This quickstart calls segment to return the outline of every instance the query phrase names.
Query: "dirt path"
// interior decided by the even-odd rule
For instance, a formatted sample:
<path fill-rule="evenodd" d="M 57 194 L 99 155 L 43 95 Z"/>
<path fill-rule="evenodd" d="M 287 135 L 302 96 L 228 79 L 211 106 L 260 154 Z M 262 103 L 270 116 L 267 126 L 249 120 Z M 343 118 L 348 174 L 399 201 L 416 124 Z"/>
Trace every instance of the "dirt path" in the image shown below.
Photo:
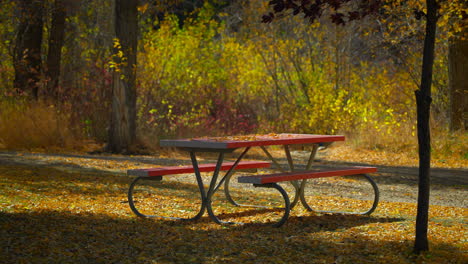
<path fill-rule="evenodd" d="M 15 152 L 0 152 L 0 166 L 5 165 L 32 166 L 32 168 L 40 166 L 50 167 L 68 171 L 91 171 L 124 176 L 127 169 L 132 168 L 138 168 L 151 167 L 157 165 L 171 165 L 190 164 L 190 160 L 177 157 L 129 156 L 103 155 L 75 155 L 53 154 L 17 153 Z M 417 191 L 418 169 L 410 167 L 399 167 L 372 165 L 378 167 L 378 173 L 373 176 L 379 187 L 381 196 L 380 201 L 404 202 L 417 203 Z M 452 206 L 467 208 L 466 196 L 468 197 L 468 169 L 446 169 L 434 168 L 431 172 L 431 204 L 437 205 Z M 329 167 L 336 166 L 338 162 L 333 162 L 325 160 L 325 155 L 319 155 L 315 165 Z M 299 152 L 294 154 L 298 160 L 306 159 L 306 156 Z M 342 186 L 338 188 L 334 187 L 335 191 L 344 191 L 351 186 Z M 343 163 L 338 165 L 369 165 L 367 164 Z M 286 164 L 286 161 L 280 159 L 280 163 Z M 207 156 L 204 160 L 208 161 L 211 159 Z M 352 186 L 357 188 L 361 187 Z"/>

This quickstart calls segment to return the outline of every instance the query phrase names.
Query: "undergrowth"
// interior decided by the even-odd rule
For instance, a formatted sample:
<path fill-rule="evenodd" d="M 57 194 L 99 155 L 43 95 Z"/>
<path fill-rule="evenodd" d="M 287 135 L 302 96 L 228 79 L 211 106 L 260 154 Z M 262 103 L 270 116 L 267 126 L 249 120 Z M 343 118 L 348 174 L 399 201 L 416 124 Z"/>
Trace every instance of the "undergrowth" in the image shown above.
<path fill-rule="evenodd" d="M 44 150 L 51 149 L 72 149 L 79 145 L 80 139 L 74 131 L 68 115 L 52 105 L 40 102 L 27 102 L 19 100 L 14 102 L 5 100 L 0 100 L 0 148 L 11 150 L 20 149 L 25 149 L 29 150 L 40 149 Z"/>
<path fill-rule="evenodd" d="M 348 144 L 354 149 L 358 150 L 362 149 L 386 153 L 389 155 L 396 154 L 404 154 L 409 158 L 418 158 L 418 145 L 417 132 L 415 126 L 411 125 L 384 125 L 377 128 L 373 126 L 365 126 L 358 131 L 353 131 L 347 134 L 346 144 Z M 452 132 L 440 125 L 433 122 L 431 125 L 431 150 L 432 159 L 441 161 L 460 160 L 468 161 L 468 134 L 464 131 L 456 131 Z"/>

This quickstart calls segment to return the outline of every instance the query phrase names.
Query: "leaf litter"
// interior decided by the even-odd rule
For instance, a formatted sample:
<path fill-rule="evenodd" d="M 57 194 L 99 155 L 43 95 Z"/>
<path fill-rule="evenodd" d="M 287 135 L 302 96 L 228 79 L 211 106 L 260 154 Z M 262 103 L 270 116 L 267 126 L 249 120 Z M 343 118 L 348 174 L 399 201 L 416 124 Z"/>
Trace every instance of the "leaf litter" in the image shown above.
<path fill-rule="evenodd" d="M 96 168 L 101 171 L 66 171 L 48 166 L 35 166 L 16 164 L 0 166 L 0 256 L 0 263 L 73 263 L 82 262 L 107 263 L 331 263 L 467 263 L 467 212 L 466 207 L 432 205 L 430 211 L 429 231 L 430 251 L 416 257 L 411 252 L 414 237 L 415 203 L 383 201 L 370 217 L 365 216 L 312 213 L 298 207 L 293 210 L 287 223 L 279 229 L 260 224 L 232 225 L 217 225 L 205 216 L 194 222 L 183 222 L 156 218 L 146 219 L 137 218 L 129 209 L 126 194 L 131 179 L 107 171 L 112 170 L 138 168 L 149 164 L 106 160 L 83 160 L 80 166 Z M 163 208 L 179 216 L 192 216 L 199 209 L 194 201 L 198 201 L 196 183 L 169 181 L 162 181 L 161 186 L 142 186 L 156 190 L 140 205 L 158 209 Z M 216 197 L 215 211 L 229 220 L 246 222 L 263 223 L 275 220 L 276 215 L 270 211 L 242 209 L 228 205 L 221 194 Z M 261 203 L 272 204 L 276 202 L 269 192 L 235 189 L 236 198 L 246 196 L 247 201 Z M 340 203 L 352 208 L 358 208 L 363 202 L 357 199 L 320 197 L 320 193 L 315 201 L 325 208 Z M 60 161 L 76 164 L 76 160 L 67 158 Z"/>

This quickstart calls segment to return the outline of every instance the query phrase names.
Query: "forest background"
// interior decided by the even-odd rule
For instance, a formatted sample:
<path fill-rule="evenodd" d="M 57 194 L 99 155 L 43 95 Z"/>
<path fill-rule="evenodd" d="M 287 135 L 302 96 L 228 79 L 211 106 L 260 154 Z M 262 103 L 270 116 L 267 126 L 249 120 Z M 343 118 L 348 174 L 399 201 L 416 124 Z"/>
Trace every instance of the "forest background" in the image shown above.
<path fill-rule="evenodd" d="M 140 147 L 157 148 L 158 139 L 162 138 L 279 132 L 345 134 L 348 142 L 357 147 L 416 156 L 416 113 L 414 92 L 419 84 L 424 27 L 414 10 L 424 6 L 417 1 L 410 5 L 384 5 L 393 13 L 349 23 L 344 27 L 323 19 L 311 24 L 299 22 L 300 17 L 280 20 L 271 24 L 261 23 L 261 15 L 268 12 L 268 1 L 140 1 L 137 64 L 137 131 Z M 106 143 L 108 139 L 112 91 L 112 71 L 119 67 L 112 58 L 119 55 L 119 42 L 114 37 L 113 1 L 87 1 L 43 1 L 41 60 L 46 66 L 40 69 L 39 79 L 33 81 L 38 91 L 36 100 L 30 100 L 34 92 L 15 88 L 14 60 L 21 16 L 16 1 L 0 1 L 0 148 L 11 149 L 78 149 L 86 142 Z M 466 120 L 458 124 L 454 123 L 455 108 L 465 105 L 462 99 L 454 108 L 453 90 L 449 84 L 450 61 L 449 52 L 454 35 L 462 35 L 461 42 L 465 43 L 466 28 L 456 29 L 453 17 L 441 19 L 436 46 L 431 123 L 434 159 L 464 164 L 468 159 L 465 128 Z M 51 39 L 57 2 L 64 2 L 64 33 L 59 75 L 50 76 Z M 52 96 L 49 88 L 55 81 L 56 87 Z M 454 98 L 466 98 L 466 92 Z M 448 3 L 446 11 L 453 7 Z"/>

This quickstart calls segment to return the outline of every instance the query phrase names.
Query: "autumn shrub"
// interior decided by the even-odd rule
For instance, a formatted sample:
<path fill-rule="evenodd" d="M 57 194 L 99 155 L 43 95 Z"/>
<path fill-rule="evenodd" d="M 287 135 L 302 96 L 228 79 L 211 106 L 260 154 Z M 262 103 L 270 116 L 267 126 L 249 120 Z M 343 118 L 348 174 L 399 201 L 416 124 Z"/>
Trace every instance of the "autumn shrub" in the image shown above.
<path fill-rule="evenodd" d="M 143 39 L 142 51 L 139 56 L 141 67 L 137 70 L 140 77 L 138 108 L 140 131 L 161 136 L 186 136 L 198 134 L 239 133 L 245 133 L 253 131 L 256 127 L 255 115 L 245 100 L 235 92 L 228 71 L 224 66 L 232 61 L 223 61 L 223 43 L 215 40 L 222 28 L 219 23 L 209 19 L 209 8 L 208 13 L 202 12 L 197 19 L 186 21 L 184 28 L 180 28 L 176 17 L 169 16 L 160 26 L 159 30 L 147 32 Z"/>
<path fill-rule="evenodd" d="M 77 8 L 75 12 L 68 14 L 66 23 L 65 42 L 62 50 L 60 80 L 57 90 L 58 101 L 48 104 L 42 103 L 38 106 L 30 105 L 16 98 L 17 90 L 12 86 L 15 75 L 12 59 L 17 23 L 13 17 L 15 1 L 2 3 L 0 11 L 1 22 L 0 27 L 0 97 L 1 104 L 0 115 L 5 116 L 14 109 L 18 109 L 18 116 L 24 114 L 25 123 L 31 122 L 26 120 L 29 115 L 30 119 L 47 120 L 57 120 L 63 127 L 63 134 L 68 136 L 68 130 L 79 137 L 92 139 L 101 142 L 106 142 L 110 113 L 110 96 L 112 92 L 110 76 L 110 71 L 108 64 L 112 42 L 112 38 L 109 32 L 112 25 L 110 17 L 112 8 L 109 1 L 92 1 L 86 5 L 71 5 Z M 39 83 L 39 96 L 40 100 L 47 99 L 47 81 L 44 76 Z M 41 145 L 46 145 L 46 139 L 36 140 L 31 139 L 34 146 Z M 47 70 L 45 51 L 42 72 L 43 73 Z M 55 128 L 51 126 L 49 131 L 44 134 L 51 135 L 58 132 L 51 133 Z M 48 39 L 49 30 L 44 30 L 44 39 Z M 52 145 L 68 145 L 68 143 L 61 143 L 51 142 Z M 47 51 L 48 42 L 44 41 L 43 50 Z M 55 105 L 53 112 L 47 105 Z M 57 141 L 68 142 L 58 137 Z M 37 106 L 40 113 L 34 113 Z M 44 118 L 37 117 L 44 114 Z M 4 105 L 7 100 L 10 104 Z M 41 143 L 33 143 L 40 140 Z"/>
<path fill-rule="evenodd" d="M 79 73 L 80 77 L 75 80 L 62 96 L 63 108 L 69 109 L 69 119 L 79 130 L 80 135 L 99 142 L 107 142 L 108 136 L 109 119 L 111 110 L 111 99 L 112 91 L 110 70 L 103 66 L 96 64 L 87 65 L 87 69 Z"/>
<path fill-rule="evenodd" d="M 392 69 L 391 63 L 351 62 L 351 58 L 337 58 L 347 54 L 336 54 L 336 47 L 324 41 L 327 37 L 323 30 L 318 30 L 318 25 L 296 28 L 285 34 L 283 29 L 254 32 L 257 37 L 245 37 L 225 33 L 223 24 L 213 20 L 208 7 L 198 18 L 186 20 L 182 28 L 176 18 L 169 16 L 159 24 L 159 29 L 145 32 L 139 56 L 138 118 L 141 132 L 167 137 L 207 134 L 238 134 L 256 132 L 268 132 L 335 133 L 358 134 L 370 127 L 384 138 L 395 136 L 391 127 L 400 126 L 412 118 L 414 111 L 413 81 L 407 72 Z"/>
<path fill-rule="evenodd" d="M 397 23 L 393 29 L 380 28 L 375 32 L 363 32 L 359 23 L 350 23 L 345 27 L 332 26 L 323 21 L 307 25 L 299 18 L 285 19 L 272 24 L 262 24 L 254 18 L 266 9 L 268 4 L 252 1 L 243 6 L 243 25 L 233 32 L 222 14 L 218 14 L 207 4 L 181 24 L 176 16 L 167 15 L 162 21 L 140 20 L 141 37 L 139 43 L 137 73 L 137 119 L 139 137 L 158 142 L 158 138 L 278 132 L 345 134 L 353 145 L 367 148 L 414 152 L 416 148 L 416 107 L 413 91 L 417 89 L 421 62 L 420 48 L 403 35 L 388 36 L 389 31 L 398 32 Z M 110 64 L 112 41 L 111 31 L 110 2 L 102 3 L 94 1 L 88 13 L 69 17 L 68 22 L 71 26 L 67 34 L 69 40 L 63 48 L 59 111 L 44 104 L 36 106 L 2 100 L 2 142 L 4 146 L 27 146 L 10 142 L 30 142 L 33 147 L 44 145 L 67 145 L 67 138 L 73 138 L 73 134 L 96 140 L 102 143 L 106 142 L 111 108 L 112 81 Z M 464 134 L 450 133 L 438 127 L 447 127 L 448 99 L 446 43 L 439 42 L 434 68 L 432 116 L 434 131 L 434 153 L 463 153 L 462 147 L 456 144 L 457 139 L 464 139 Z M 0 96 L 10 96 L 14 74 L 7 48 L 9 43 L 4 41 L 0 45 Z M 24 130 L 36 127 L 45 137 L 29 135 L 19 139 L 22 133 L 6 132 L 6 121 Z M 0 31 L 2 39 L 12 33 L 13 25 L 2 24 Z M 392 45 L 404 46 L 403 53 L 391 49 Z M 59 122 L 64 131 L 57 131 Z"/>
<path fill-rule="evenodd" d="M 237 74 L 238 83 L 250 83 L 247 89 L 257 95 L 256 102 L 262 106 L 257 108 L 261 130 L 290 131 L 306 133 L 358 133 L 370 123 L 381 130 L 385 126 L 399 125 L 408 121 L 414 112 L 414 105 L 413 86 L 411 76 L 404 72 L 386 70 L 392 66 L 381 63 L 375 64 L 367 62 L 356 63 L 346 66 L 350 69 L 337 69 L 343 67 L 333 60 L 333 51 L 328 47 L 322 47 L 311 40 L 304 40 L 309 37 L 319 39 L 323 36 L 312 29 L 304 32 L 296 37 L 287 39 L 267 38 L 262 39 L 262 43 L 247 42 L 238 54 L 250 50 L 255 51 L 249 56 L 243 56 L 242 66 Z M 339 75 L 339 71 L 348 71 L 343 75 Z M 387 136 L 393 136 L 386 128 Z"/>
<path fill-rule="evenodd" d="M 468 134 L 464 131 L 460 131 L 452 132 L 440 126 L 435 126 L 432 130 L 431 146 L 432 148 L 432 157 L 440 161 L 444 162 L 448 160 L 453 158 L 463 160 L 468 160 Z"/>
<path fill-rule="evenodd" d="M 113 32 L 112 7 L 112 1 L 90 1 L 85 5 L 81 5 L 77 2 L 70 2 L 70 7 L 76 8 L 76 12 L 71 12 L 67 17 L 67 25 L 64 46 L 62 50 L 61 75 L 59 88 L 60 102 L 66 105 L 70 115 L 70 122 L 79 128 L 79 134 L 85 137 L 102 143 L 107 141 L 111 106 L 112 83 L 111 78 L 111 69 L 109 63 L 112 57 Z"/>
<path fill-rule="evenodd" d="M 7 98 L 1 98 L 0 103 L 0 147 L 7 149 L 37 149 L 66 148 L 71 149 L 78 145 L 78 138 L 69 121 L 69 115 L 58 109 L 52 105 L 38 102 L 30 102 L 19 99 Z"/>

